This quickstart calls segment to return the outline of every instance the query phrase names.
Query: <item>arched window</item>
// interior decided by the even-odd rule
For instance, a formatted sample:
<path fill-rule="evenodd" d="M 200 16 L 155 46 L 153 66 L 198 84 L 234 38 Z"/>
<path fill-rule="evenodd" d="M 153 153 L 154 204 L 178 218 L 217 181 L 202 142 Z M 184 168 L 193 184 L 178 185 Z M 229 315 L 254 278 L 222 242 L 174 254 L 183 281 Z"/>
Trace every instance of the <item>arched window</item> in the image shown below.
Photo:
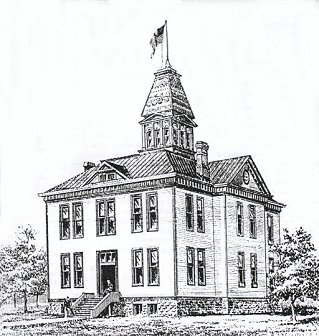
<path fill-rule="evenodd" d="M 151 129 L 147 129 L 146 134 L 146 147 L 149 148 L 151 147 L 152 143 L 152 133 Z"/>
<path fill-rule="evenodd" d="M 164 121 L 163 126 L 163 142 L 164 146 L 169 145 L 170 139 L 169 126 L 168 122 Z"/>
<path fill-rule="evenodd" d="M 154 126 L 154 143 L 155 147 L 159 147 L 160 145 L 160 128 L 158 123 L 155 123 Z"/>

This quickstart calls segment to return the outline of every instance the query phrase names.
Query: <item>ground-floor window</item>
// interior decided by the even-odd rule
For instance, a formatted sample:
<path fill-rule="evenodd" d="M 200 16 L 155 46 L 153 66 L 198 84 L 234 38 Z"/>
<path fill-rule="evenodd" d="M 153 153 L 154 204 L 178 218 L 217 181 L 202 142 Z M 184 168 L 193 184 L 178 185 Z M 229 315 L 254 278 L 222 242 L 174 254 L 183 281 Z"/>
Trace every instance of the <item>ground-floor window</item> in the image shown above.
<path fill-rule="evenodd" d="M 198 264 L 198 285 L 205 286 L 206 284 L 206 269 L 205 254 L 205 250 L 203 249 L 199 249 L 197 250 Z"/>
<path fill-rule="evenodd" d="M 257 276 L 257 255 L 255 253 L 251 253 L 250 255 L 250 259 L 251 275 L 251 287 L 255 287 L 254 288 L 258 287 Z"/>
<path fill-rule="evenodd" d="M 151 285 L 155 285 L 155 286 L 159 285 L 159 255 L 158 248 L 150 248 L 146 251 L 148 251 L 148 284 Z"/>
<path fill-rule="evenodd" d="M 238 286 L 241 287 L 245 287 L 245 259 L 244 252 L 238 252 Z"/>
<path fill-rule="evenodd" d="M 61 261 L 60 259 L 61 267 L 61 288 L 69 288 L 71 287 L 70 274 L 70 254 L 68 253 L 64 253 L 62 254 L 61 255 Z"/>
<path fill-rule="evenodd" d="M 195 285 L 195 267 L 194 248 L 190 247 L 187 247 L 186 249 L 187 261 L 187 284 L 190 285 Z"/>
<path fill-rule="evenodd" d="M 74 287 L 79 288 L 80 288 L 84 287 L 83 276 L 83 253 L 81 252 L 77 252 L 75 253 L 74 254 Z"/>
<path fill-rule="evenodd" d="M 133 304 L 133 315 L 137 315 L 142 313 L 142 304 L 140 303 L 136 303 L 138 304 Z"/>
<path fill-rule="evenodd" d="M 143 286 L 143 250 L 141 249 L 137 249 L 132 251 L 132 285 L 135 286 Z"/>

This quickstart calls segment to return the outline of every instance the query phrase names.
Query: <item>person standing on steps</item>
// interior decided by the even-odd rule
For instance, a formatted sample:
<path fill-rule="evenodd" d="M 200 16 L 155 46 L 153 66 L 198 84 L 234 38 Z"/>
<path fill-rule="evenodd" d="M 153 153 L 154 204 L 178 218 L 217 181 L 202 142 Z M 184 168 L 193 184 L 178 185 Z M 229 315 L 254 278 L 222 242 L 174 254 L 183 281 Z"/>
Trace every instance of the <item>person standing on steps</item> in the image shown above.
<path fill-rule="evenodd" d="M 72 306 L 72 304 L 71 299 L 67 296 L 64 300 L 64 307 L 65 317 L 68 317 L 68 313 L 71 313 L 73 317 L 74 316 L 75 316 Z"/>

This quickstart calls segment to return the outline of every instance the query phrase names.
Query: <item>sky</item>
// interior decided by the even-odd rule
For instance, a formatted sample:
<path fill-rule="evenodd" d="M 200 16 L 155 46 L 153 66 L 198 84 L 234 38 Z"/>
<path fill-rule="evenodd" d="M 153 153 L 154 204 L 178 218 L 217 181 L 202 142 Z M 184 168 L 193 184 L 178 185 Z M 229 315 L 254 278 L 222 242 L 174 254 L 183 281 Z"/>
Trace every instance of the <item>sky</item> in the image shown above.
<path fill-rule="evenodd" d="M 319 248 L 318 211 L 319 203 L 319 69 L 319 2 L 308 0 L 249 1 L 167 0 L 163 1 L 95 0 L 2 0 L 0 6 L 0 116 L 1 120 L 0 213 L 0 244 L 11 242 L 18 226 L 31 223 L 38 232 L 39 244 L 45 245 L 45 209 L 43 201 L 38 194 L 81 172 L 84 161 L 98 162 L 103 159 L 135 153 L 141 148 L 140 116 L 154 78 L 153 73 L 161 67 L 160 49 L 151 60 L 150 38 L 156 29 L 168 21 L 169 51 L 171 64 L 182 76 L 182 83 L 196 118 L 195 140 L 203 140 L 209 143 L 209 161 L 251 154 L 267 185 L 276 200 L 287 205 L 281 216 L 281 226 L 293 230 L 301 225 L 312 234 L 315 245 Z"/>

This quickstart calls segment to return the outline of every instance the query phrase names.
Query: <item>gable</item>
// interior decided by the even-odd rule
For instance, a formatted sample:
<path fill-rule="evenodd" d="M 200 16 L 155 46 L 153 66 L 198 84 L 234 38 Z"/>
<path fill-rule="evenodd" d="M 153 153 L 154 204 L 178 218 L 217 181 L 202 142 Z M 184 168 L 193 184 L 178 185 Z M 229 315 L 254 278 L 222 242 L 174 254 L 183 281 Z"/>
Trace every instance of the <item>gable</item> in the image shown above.
<path fill-rule="evenodd" d="M 232 180 L 231 184 L 247 189 L 266 194 L 270 195 L 269 189 L 267 187 L 263 179 L 251 157 L 249 156 L 246 161 L 238 170 Z"/>
<path fill-rule="evenodd" d="M 96 170 L 94 175 L 93 175 L 89 181 L 87 181 L 86 185 L 91 184 L 101 183 L 108 182 L 114 180 L 122 180 L 126 178 L 126 177 L 121 170 L 120 167 L 116 167 L 116 165 L 105 162 L 107 161 L 101 163 L 100 167 Z"/>

